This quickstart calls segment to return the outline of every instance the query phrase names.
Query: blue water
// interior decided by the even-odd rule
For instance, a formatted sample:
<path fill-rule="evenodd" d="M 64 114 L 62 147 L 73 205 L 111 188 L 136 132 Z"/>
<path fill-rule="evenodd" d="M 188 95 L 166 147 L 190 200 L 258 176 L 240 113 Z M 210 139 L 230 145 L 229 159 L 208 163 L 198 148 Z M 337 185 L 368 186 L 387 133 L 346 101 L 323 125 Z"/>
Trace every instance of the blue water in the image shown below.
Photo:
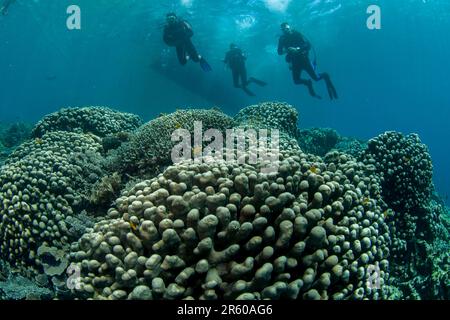
<path fill-rule="evenodd" d="M 2 121 L 36 121 L 46 114 L 65 106 L 102 105 L 139 114 L 147 120 L 160 113 L 187 106 L 203 107 L 218 106 L 231 115 L 246 105 L 269 100 L 287 101 L 300 109 L 300 127 L 333 127 L 342 134 L 369 139 L 389 129 L 406 133 L 417 132 L 429 147 L 434 161 L 436 187 L 443 196 L 450 194 L 450 171 L 448 152 L 450 145 L 450 83 L 448 79 L 450 50 L 450 0 L 359 1 L 345 0 L 246 0 L 135 0 L 18 0 L 10 6 L 8 15 L 0 17 L 0 105 Z M 275 54 L 280 22 L 288 21 L 312 40 L 316 49 L 320 68 L 332 75 L 341 97 L 337 102 L 312 100 L 304 88 L 293 85 L 285 60 Z M 194 63 L 182 68 L 178 66 L 173 50 L 168 52 L 161 39 L 162 24 L 167 11 L 175 11 L 191 22 L 196 33 L 194 40 L 201 54 L 208 58 L 214 69 L 213 73 L 205 74 Z M 230 42 L 235 42 L 247 52 L 249 73 L 270 83 L 269 87 L 255 90 L 257 97 L 251 98 L 232 88 L 230 75 L 221 62 Z M 366 28 L 366 9 L 371 4 L 378 4 L 382 10 L 382 30 L 371 31 Z M 81 7 L 82 30 L 69 31 L 66 27 L 66 9 L 72 3 Z M 324 97 L 325 89 L 322 83 L 316 86 Z"/>

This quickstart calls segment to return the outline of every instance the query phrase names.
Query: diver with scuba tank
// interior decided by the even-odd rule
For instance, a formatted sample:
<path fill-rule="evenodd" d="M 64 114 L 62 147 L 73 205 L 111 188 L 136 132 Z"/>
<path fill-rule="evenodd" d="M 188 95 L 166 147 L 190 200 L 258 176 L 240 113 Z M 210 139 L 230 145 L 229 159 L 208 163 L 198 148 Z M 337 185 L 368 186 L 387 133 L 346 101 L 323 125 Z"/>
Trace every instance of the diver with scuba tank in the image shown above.
<path fill-rule="evenodd" d="M 7 15 L 9 8 L 15 0 L 4 0 L 0 5 L 0 14 L 5 15 Z"/>
<path fill-rule="evenodd" d="M 180 18 L 174 13 L 168 13 L 166 16 L 166 24 L 163 33 L 163 40 L 168 46 L 176 48 L 177 56 L 180 64 L 184 66 L 190 60 L 200 64 L 201 68 L 206 72 L 213 70 L 208 63 L 197 51 L 191 40 L 194 35 L 194 32 L 190 24 L 186 21 Z"/>
<path fill-rule="evenodd" d="M 243 51 L 234 43 L 230 44 L 230 50 L 226 54 L 225 58 L 223 61 L 230 69 L 232 73 L 233 84 L 235 88 L 241 88 L 247 95 L 252 96 L 256 95 L 248 89 L 248 85 L 252 83 L 256 84 L 262 87 L 266 86 L 268 84 L 266 82 L 257 79 L 253 77 L 248 78 L 247 73 L 246 62 L 247 58 Z"/>
<path fill-rule="evenodd" d="M 337 93 L 328 73 L 324 73 L 316 74 L 315 67 L 309 58 L 309 53 L 312 47 L 310 42 L 299 32 L 292 29 L 288 23 L 282 23 L 281 28 L 283 33 L 279 39 L 278 50 L 278 54 L 282 55 L 286 54 L 286 60 L 289 64 L 292 72 L 293 78 L 295 84 L 307 86 L 309 91 L 310 95 L 321 100 L 321 98 L 315 91 L 311 79 L 317 82 L 317 81 L 324 80 L 331 100 L 339 98 L 338 97 Z M 311 78 L 307 80 L 301 78 L 301 72 L 306 71 Z"/>

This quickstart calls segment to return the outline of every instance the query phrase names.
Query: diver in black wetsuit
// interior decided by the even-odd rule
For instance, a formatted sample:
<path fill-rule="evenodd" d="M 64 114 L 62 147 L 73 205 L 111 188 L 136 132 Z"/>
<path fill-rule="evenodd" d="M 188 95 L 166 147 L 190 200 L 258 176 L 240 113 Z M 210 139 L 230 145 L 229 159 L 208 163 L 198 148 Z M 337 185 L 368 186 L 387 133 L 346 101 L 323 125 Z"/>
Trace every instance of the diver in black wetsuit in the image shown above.
<path fill-rule="evenodd" d="M 281 55 L 286 54 L 286 60 L 291 66 L 294 83 L 304 85 L 308 87 L 310 95 L 317 98 L 321 99 L 321 97 L 315 93 L 311 79 L 307 80 L 301 78 L 302 71 L 306 71 L 311 78 L 315 81 L 324 80 L 327 86 L 327 89 L 331 100 L 339 98 L 329 75 L 326 73 L 317 74 L 313 65 L 309 58 L 309 53 L 312 47 L 309 41 L 299 32 L 291 29 L 288 23 L 284 23 L 280 26 L 283 32 L 279 40 L 278 49 L 278 54 Z"/>
<path fill-rule="evenodd" d="M 4 0 L 0 5 L 0 14 L 5 15 L 7 15 L 8 11 L 8 10 L 10 6 L 15 0 Z"/>
<path fill-rule="evenodd" d="M 163 39 L 167 45 L 172 47 L 176 47 L 177 56 L 179 61 L 181 65 L 186 65 L 187 61 L 190 59 L 195 62 L 199 63 L 204 71 L 211 71 L 211 68 L 204 58 L 200 55 L 198 53 L 196 49 L 191 40 L 194 34 L 191 25 L 186 21 L 177 17 L 175 13 L 169 13 L 166 17 L 167 24 L 164 28 Z"/>
<path fill-rule="evenodd" d="M 266 86 L 267 84 L 263 81 L 253 78 L 254 77 L 247 78 L 247 71 L 246 67 L 245 62 L 247 58 L 242 51 L 236 44 L 230 44 L 230 50 L 226 54 L 226 58 L 222 61 L 232 70 L 233 83 L 235 88 L 242 88 L 248 95 L 253 96 L 255 95 L 246 87 L 251 83 L 255 83 L 261 86 Z"/>

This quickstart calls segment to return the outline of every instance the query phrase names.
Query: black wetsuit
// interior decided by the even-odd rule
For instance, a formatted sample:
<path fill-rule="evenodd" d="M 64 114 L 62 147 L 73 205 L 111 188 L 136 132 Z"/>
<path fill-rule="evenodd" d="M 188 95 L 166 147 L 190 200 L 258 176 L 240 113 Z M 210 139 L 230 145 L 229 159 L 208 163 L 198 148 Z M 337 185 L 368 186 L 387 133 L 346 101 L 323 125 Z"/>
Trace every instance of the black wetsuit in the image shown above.
<path fill-rule="evenodd" d="M 188 55 L 193 62 L 199 62 L 200 58 L 198 53 L 196 49 L 191 40 L 194 33 L 190 24 L 186 21 L 180 19 L 174 23 L 166 25 L 164 29 L 163 39 L 165 43 L 169 46 L 176 47 L 177 54 L 180 64 L 185 65 L 188 60 Z"/>
<path fill-rule="evenodd" d="M 292 33 L 282 35 L 279 40 L 278 49 L 278 54 L 282 55 L 287 52 L 286 58 L 287 62 L 292 64 L 292 69 L 293 79 L 296 84 L 303 84 L 307 85 L 309 81 L 301 79 L 301 74 L 304 69 L 313 80 L 318 81 L 322 79 L 322 76 L 317 75 L 311 62 L 309 58 L 309 52 L 311 49 L 311 45 L 304 37 L 300 32 L 296 31 L 292 31 Z M 288 52 L 288 48 L 296 48 L 300 49 L 293 53 Z"/>
<path fill-rule="evenodd" d="M 229 66 L 232 72 L 233 81 L 234 87 L 239 88 L 248 86 L 247 72 L 245 62 L 246 58 L 243 53 L 241 49 L 235 48 L 227 52 L 224 62 Z M 239 80 L 241 81 L 239 84 Z"/>
<path fill-rule="evenodd" d="M 3 15 L 7 15 L 8 11 L 8 10 L 10 6 L 15 0 L 4 0 L 2 4 L 0 6 L 0 13 Z"/>
<path fill-rule="evenodd" d="M 328 93 L 331 100 L 338 99 L 338 95 L 328 73 L 323 73 L 317 74 L 314 67 L 309 58 L 309 53 L 312 47 L 308 40 L 303 35 L 297 31 L 293 31 L 290 33 L 286 33 L 280 37 L 278 47 L 278 54 L 281 55 L 287 53 L 286 57 L 286 61 L 291 64 L 293 79 L 295 84 L 299 84 L 307 86 L 311 96 L 319 98 L 322 98 L 315 93 L 311 79 L 306 80 L 301 78 L 302 71 L 306 71 L 311 78 L 315 81 L 324 80 L 326 84 Z"/>

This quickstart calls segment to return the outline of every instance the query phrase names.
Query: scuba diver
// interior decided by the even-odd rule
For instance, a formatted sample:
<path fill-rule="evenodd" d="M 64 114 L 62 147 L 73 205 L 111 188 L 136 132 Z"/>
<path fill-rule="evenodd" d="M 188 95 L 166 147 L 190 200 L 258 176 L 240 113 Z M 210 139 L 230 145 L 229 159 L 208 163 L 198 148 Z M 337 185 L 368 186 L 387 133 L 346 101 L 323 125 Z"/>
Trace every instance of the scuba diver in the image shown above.
<path fill-rule="evenodd" d="M 167 24 L 164 28 L 163 40 L 168 46 L 176 48 L 178 59 L 181 65 L 185 65 L 189 59 L 195 62 L 198 62 L 203 70 L 207 72 L 212 70 L 210 66 L 204 58 L 199 55 L 191 40 L 194 34 L 191 25 L 186 21 L 180 18 L 179 19 L 175 13 L 169 13 L 166 17 Z"/>
<path fill-rule="evenodd" d="M 316 61 L 314 61 L 314 66 L 309 59 L 309 53 L 312 48 L 311 43 L 299 32 L 292 29 L 288 23 L 283 23 L 281 26 L 282 34 L 279 40 L 278 49 L 278 54 L 281 55 L 286 54 L 286 61 L 290 64 L 290 68 L 292 71 L 294 83 L 304 85 L 308 87 L 310 95 L 319 99 L 321 99 L 321 97 L 315 93 L 311 79 L 306 80 L 301 78 L 302 71 L 306 71 L 311 78 L 315 81 L 324 80 L 331 100 L 338 99 L 337 93 L 328 73 L 317 74 L 315 70 L 316 68 Z"/>
<path fill-rule="evenodd" d="M 266 82 L 253 78 L 254 77 L 247 78 L 247 72 L 245 62 L 247 58 L 242 51 L 236 44 L 230 44 L 230 50 L 226 54 L 226 58 L 222 61 L 232 70 L 233 83 L 235 88 L 241 88 L 250 96 L 255 96 L 247 87 L 250 83 L 254 83 L 261 86 L 266 86 L 267 84 Z"/>
<path fill-rule="evenodd" d="M 7 15 L 8 11 L 9 8 L 12 3 L 16 1 L 14 0 L 5 0 L 1 3 L 0 8 L 0 13 L 3 15 Z"/>

